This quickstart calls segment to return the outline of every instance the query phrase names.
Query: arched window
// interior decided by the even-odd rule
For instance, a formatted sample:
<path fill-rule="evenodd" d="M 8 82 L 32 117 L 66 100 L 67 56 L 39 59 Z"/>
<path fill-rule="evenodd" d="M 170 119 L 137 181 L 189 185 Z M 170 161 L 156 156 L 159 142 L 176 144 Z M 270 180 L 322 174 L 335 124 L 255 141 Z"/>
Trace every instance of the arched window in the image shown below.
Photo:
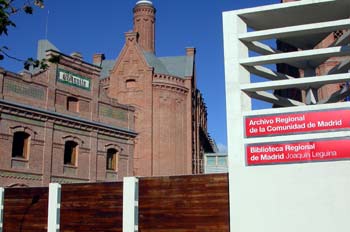
<path fill-rule="evenodd" d="M 16 132 L 15 131 L 13 138 L 12 153 L 12 157 L 28 159 L 29 154 L 30 142 L 30 136 L 28 133 L 20 131 Z"/>
<path fill-rule="evenodd" d="M 26 188 L 30 187 L 26 184 L 20 183 L 13 183 L 15 184 L 11 184 L 7 186 L 5 187 L 7 188 Z"/>
<path fill-rule="evenodd" d="M 134 79 L 129 79 L 127 80 L 126 81 L 126 88 L 135 88 L 136 86 L 136 80 Z"/>
<path fill-rule="evenodd" d="M 118 171 L 118 152 L 117 150 L 113 148 L 109 148 L 107 151 L 106 164 L 106 168 L 107 170 Z"/>
<path fill-rule="evenodd" d="M 79 102 L 77 98 L 73 97 L 67 97 L 67 111 L 76 112 L 78 112 L 79 107 L 78 104 Z"/>
<path fill-rule="evenodd" d="M 67 165 L 72 165 L 76 166 L 76 162 L 78 153 L 78 144 L 76 142 L 72 141 L 67 141 L 65 142 L 64 155 L 64 164 Z"/>

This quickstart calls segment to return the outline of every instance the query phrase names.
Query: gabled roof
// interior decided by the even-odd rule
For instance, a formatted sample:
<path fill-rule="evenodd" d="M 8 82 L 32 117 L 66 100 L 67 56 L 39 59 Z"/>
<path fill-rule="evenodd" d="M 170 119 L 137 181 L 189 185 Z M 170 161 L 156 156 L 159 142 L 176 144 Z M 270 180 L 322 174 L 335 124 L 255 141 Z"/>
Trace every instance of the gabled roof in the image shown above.
<path fill-rule="evenodd" d="M 165 74 L 169 75 L 170 74 L 165 66 L 154 54 L 155 53 L 149 52 L 144 52 L 144 55 L 147 62 L 149 66 L 153 67 L 155 72 L 158 73 Z"/>
<path fill-rule="evenodd" d="M 178 77 L 183 78 L 193 75 L 194 64 L 194 60 L 193 56 L 185 56 L 163 57 L 156 57 L 153 53 L 149 52 L 144 52 L 144 56 L 149 66 L 154 68 L 154 73 L 169 75 Z M 112 70 L 117 60 L 103 60 L 101 67 L 102 69 L 100 77 L 102 79 L 109 77 L 109 71 Z"/>
<path fill-rule="evenodd" d="M 183 78 L 193 75 L 194 67 L 194 56 L 184 56 L 162 57 L 156 57 L 154 53 L 148 52 L 143 52 L 144 56 L 149 66 L 154 68 L 154 73 L 169 75 L 178 77 Z M 40 60 L 46 57 L 46 50 L 51 50 L 60 51 L 54 45 L 47 40 L 39 40 L 38 45 L 37 58 Z M 103 60 L 101 66 L 102 70 L 101 71 L 100 78 L 103 79 L 109 77 L 109 73 L 113 68 L 117 60 Z"/>
<path fill-rule="evenodd" d="M 194 57 L 192 56 L 185 56 L 163 57 L 156 57 L 153 53 L 149 52 L 144 52 L 145 57 L 147 62 L 149 66 L 153 67 L 155 69 L 155 73 L 170 75 L 182 78 L 193 75 L 194 63 Z"/>
<path fill-rule="evenodd" d="M 102 69 L 100 75 L 100 79 L 104 79 L 108 77 L 109 77 L 109 73 L 111 69 L 112 70 L 116 62 L 115 60 L 103 60 L 101 66 Z"/>

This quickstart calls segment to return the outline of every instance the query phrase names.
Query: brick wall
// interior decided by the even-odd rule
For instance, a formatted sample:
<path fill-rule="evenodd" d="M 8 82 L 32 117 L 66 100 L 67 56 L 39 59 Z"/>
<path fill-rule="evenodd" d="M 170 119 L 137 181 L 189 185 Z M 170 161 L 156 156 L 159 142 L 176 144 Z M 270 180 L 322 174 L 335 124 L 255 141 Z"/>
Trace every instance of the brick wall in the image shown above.
<path fill-rule="evenodd" d="M 32 74 L 28 72 L 17 74 L 1 69 L 0 74 L 1 92 L 0 97 L 0 186 L 9 186 L 19 184 L 34 186 L 46 186 L 51 182 L 67 183 L 76 182 L 115 181 L 132 174 L 134 145 L 133 140 L 136 135 L 134 131 L 134 108 L 130 106 L 125 106 L 110 98 L 100 95 L 99 88 L 99 80 L 100 68 L 68 56 L 49 50 L 48 57 L 57 55 L 61 58 L 58 64 L 51 65 L 49 69 Z M 27 157 L 23 158 L 12 157 L 12 148 L 14 144 L 14 134 L 18 130 L 30 135 Z M 106 156 L 107 146 L 118 146 L 119 164 L 118 170 L 106 172 Z M 63 165 L 65 143 L 71 140 L 78 144 L 76 160 L 75 165 Z M 88 88 L 60 79 L 60 72 L 74 76 L 89 83 Z M 99 105 L 106 107 L 99 111 Z"/>

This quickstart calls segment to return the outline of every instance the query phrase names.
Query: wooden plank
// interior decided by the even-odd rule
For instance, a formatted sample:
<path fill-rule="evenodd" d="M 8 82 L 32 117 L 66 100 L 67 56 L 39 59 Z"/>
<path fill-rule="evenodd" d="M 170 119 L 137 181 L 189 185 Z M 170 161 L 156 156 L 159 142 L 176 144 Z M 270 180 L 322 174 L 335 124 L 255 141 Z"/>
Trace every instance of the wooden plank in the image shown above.
<path fill-rule="evenodd" d="M 169 177 L 143 178 L 139 179 L 139 231 L 144 232 L 152 231 L 153 232 L 162 232 L 169 231 L 183 232 L 187 231 L 196 232 L 225 232 L 229 231 L 228 177 L 227 174 L 215 174 L 213 175 L 201 175 L 191 176 Z"/>
<path fill-rule="evenodd" d="M 122 182 L 113 182 L 115 183 L 76 184 L 62 185 L 61 198 L 61 231 L 77 231 L 81 232 L 90 231 L 118 231 L 122 232 L 122 201 L 123 187 Z"/>
<path fill-rule="evenodd" d="M 160 232 L 171 231 L 182 232 L 189 231 L 194 232 L 198 231 L 205 232 L 223 232 L 229 231 L 228 179 L 227 174 L 169 177 L 141 178 L 139 192 L 139 231 L 146 231 Z M 122 205 L 123 183 L 119 182 L 115 183 L 91 183 L 62 185 L 61 199 L 60 226 L 60 231 L 77 231 L 82 232 L 95 231 L 122 231 Z M 6 189 L 5 194 L 4 231 L 46 231 L 48 198 L 48 188 L 24 188 L 22 189 Z"/>
<path fill-rule="evenodd" d="M 5 189 L 4 210 L 4 231 L 9 232 L 16 232 L 20 231 L 25 232 L 47 232 L 47 220 L 48 198 L 48 188 L 9 188 Z"/>

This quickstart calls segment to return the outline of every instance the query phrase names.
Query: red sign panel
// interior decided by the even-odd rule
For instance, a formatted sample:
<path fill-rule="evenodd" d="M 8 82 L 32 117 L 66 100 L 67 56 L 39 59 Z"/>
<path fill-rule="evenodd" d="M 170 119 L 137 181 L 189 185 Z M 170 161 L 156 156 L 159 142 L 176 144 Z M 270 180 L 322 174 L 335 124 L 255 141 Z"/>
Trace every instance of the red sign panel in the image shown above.
<path fill-rule="evenodd" d="M 266 165 L 271 164 L 292 163 L 313 162 L 324 161 L 343 160 L 350 159 L 350 139 L 342 139 L 340 140 L 334 140 L 314 141 L 308 142 L 286 143 L 271 144 L 253 145 L 246 145 L 247 165 Z"/>
<path fill-rule="evenodd" d="M 264 116 L 254 116 L 245 118 L 245 133 L 246 137 L 254 137 L 270 135 L 280 135 L 301 133 L 310 132 L 324 131 L 344 129 L 350 129 L 350 109 L 337 109 L 339 110 L 316 111 L 307 112 L 299 113 L 294 113 L 274 115 Z"/>

